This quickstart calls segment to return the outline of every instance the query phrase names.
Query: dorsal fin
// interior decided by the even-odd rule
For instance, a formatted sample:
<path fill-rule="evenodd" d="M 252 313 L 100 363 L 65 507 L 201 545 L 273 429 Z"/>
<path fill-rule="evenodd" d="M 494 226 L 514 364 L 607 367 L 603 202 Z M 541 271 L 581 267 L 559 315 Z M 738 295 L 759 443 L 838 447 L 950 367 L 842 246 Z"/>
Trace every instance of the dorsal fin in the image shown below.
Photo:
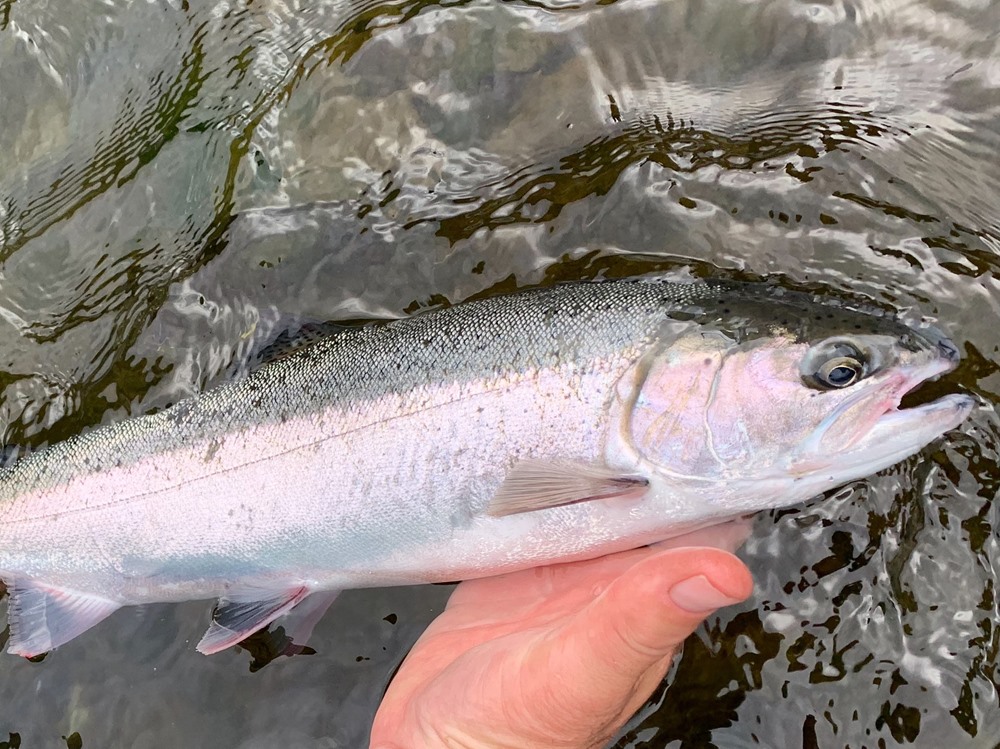
<path fill-rule="evenodd" d="M 310 321 L 282 331 L 274 340 L 255 354 L 248 365 L 248 371 L 252 372 L 269 363 L 283 358 L 330 336 L 341 332 L 353 326 L 344 322 L 316 322 Z"/>

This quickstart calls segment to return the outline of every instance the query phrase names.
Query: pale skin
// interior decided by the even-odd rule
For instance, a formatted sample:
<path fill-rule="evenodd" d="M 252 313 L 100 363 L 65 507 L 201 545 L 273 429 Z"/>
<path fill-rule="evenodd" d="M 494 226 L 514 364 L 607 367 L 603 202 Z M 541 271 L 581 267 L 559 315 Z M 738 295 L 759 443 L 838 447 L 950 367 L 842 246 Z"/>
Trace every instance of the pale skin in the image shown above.
<path fill-rule="evenodd" d="M 739 521 L 689 534 L 664 543 L 583 562 L 559 564 L 459 584 L 444 611 L 418 640 L 390 685 L 374 720 L 371 749 L 602 749 L 662 681 L 682 643 L 714 609 L 743 601 L 753 588 L 747 567 L 731 553 L 747 537 L 749 522 Z"/>

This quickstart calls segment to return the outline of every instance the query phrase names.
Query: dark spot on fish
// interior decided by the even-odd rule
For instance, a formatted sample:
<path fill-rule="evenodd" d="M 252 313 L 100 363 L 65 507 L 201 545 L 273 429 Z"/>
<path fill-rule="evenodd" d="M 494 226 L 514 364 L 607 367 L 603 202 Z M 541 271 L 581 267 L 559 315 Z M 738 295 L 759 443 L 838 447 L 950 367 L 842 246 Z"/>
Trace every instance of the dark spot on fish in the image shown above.
<path fill-rule="evenodd" d="M 712 360 L 709 356 L 704 359 L 704 365 L 707 367 L 711 366 L 712 362 Z"/>
<path fill-rule="evenodd" d="M 220 440 L 212 440 L 209 444 L 205 454 L 203 458 L 203 462 L 206 463 L 210 462 L 217 454 L 221 446 Z"/>
<path fill-rule="evenodd" d="M 387 622 L 393 625 L 397 624 L 398 618 L 395 613 L 391 613 L 382 619 Z"/>
<path fill-rule="evenodd" d="M 180 403 L 170 407 L 168 411 L 165 412 L 173 423 L 178 426 L 182 424 L 189 410 L 189 406 L 185 403 Z"/>

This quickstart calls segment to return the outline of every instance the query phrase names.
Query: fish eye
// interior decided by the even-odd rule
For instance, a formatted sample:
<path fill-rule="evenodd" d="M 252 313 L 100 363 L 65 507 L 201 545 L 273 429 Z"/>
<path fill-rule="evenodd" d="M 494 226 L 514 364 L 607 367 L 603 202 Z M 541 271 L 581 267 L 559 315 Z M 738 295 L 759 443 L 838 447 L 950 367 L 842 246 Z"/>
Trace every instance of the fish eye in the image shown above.
<path fill-rule="evenodd" d="M 808 352 L 801 366 L 801 374 L 806 384 L 814 388 L 824 390 L 841 389 L 851 386 L 872 372 L 870 358 L 861 347 L 846 339 L 840 338 L 826 341 L 818 345 Z"/>
<path fill-rule="evenodd" d="M 861 378 L 864 368 L 863 363 L 855 358 L 843 356 L 845 357 L 837 357 L 826 362 L 818 369 L 814 376 L 819 382 L 831 388 L 843 388 L 849 386 Z"/>

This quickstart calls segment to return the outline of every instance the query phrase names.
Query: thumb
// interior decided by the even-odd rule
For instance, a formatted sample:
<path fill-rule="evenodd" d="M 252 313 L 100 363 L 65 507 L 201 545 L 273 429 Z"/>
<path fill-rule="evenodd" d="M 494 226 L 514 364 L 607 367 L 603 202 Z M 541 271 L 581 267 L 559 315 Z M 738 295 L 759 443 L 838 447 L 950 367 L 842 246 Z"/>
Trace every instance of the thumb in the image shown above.
<path fill-rule="evenodd" d="M 740 602 L 750 595 L 753 584 L 749 571 L 743 563 L 730 553 L 714 548 L 676 548 L 657 553 L 633 565 L 584 610 L 565 625 L 556 640 L 551 642 L 550 667 L 563 672 L 562 685 L 577 685 L 584 692 L 578 695 L 582 706 L 588 703 L 608 709 L 619 694 L 618 706 L 625 711 L 625 717 L 638 708 L 663 677 L 677 648 L 714 609 Z"/>

